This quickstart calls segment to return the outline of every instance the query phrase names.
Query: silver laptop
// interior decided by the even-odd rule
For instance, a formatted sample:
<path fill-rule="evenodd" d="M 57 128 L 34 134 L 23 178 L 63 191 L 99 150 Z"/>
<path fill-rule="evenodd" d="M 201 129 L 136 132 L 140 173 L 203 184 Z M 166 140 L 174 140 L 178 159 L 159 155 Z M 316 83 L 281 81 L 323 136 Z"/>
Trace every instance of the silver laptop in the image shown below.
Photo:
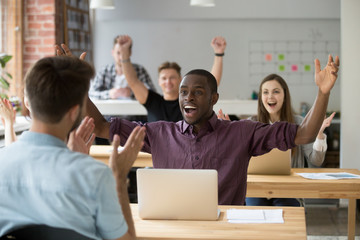
<path fill-rule="evenodd" d="M 218 176 L 216 170 L 180 169 L 137 169 L 137 176 L 138 206 L 140 219 L 166 219 L 189 220 L 216 220 L 218 217 Z"/>
<path fill-rule="evenodd" d="M 281 175 L 289 175 L 291 172 L 291 149 L 286 151 L 282 151 L 276 148 L 274 148 L 269 152 L 265 154 L 251 158 L 249 163 L 248 170 L 248 174 Z"/>

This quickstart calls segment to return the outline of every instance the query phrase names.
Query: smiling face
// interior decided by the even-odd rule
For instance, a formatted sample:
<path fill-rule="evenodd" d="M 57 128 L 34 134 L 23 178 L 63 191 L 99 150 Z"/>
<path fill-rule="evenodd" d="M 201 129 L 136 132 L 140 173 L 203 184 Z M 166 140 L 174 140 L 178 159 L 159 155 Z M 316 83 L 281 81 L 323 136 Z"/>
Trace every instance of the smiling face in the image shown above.
<path fill-rule="evenodd" d="M 217 102 L 218 98 L 218 94 L 211 91 L 207 78 L 205 76 L 194 74 L 190 74 L 185 76 L 180 84 L 179 103 L 182 114 L 185 121 L 189 124 L 194 125 L 194 131 L 197 132 L 207 121 L 212 115 L 213 111 L 213 105 Z"/>
<path fill-rule="evenodd" d="M 171 68 L 167 68 L 162 70 L 161 70 L 159 74 L 159 84 L 163 92 L 165 101 L 166 100 L 174 100 L 178 98 L 179 90 L 179 85 L 181 81 L 181 77 L 179 74 L 175 69 Z"/>
<path fill-rule="evenodd" d="M 272 80 L 264 82 L 261 88 L 261 97 L 262 103 L 265 108 L 269 114 L 270 115 L 270 119 L 272 122 L 279 121 L 280 119 L 281 110 L 284 102 L 284 90 L 281 86 L 279 82 L 275 80 Z"/>

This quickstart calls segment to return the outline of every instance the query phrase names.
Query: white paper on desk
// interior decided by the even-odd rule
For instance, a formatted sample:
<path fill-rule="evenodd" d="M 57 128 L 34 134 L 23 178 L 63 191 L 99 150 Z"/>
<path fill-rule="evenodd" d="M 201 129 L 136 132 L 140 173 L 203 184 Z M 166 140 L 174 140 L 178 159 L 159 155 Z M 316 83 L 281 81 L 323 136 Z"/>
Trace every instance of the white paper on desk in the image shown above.
<path fill-rule="evenodd" d="M 353 174 L 345 172 L 339 172 L 335 173 L 296 173 L 299 175 L 305 178 L 310 179 L 327 180 L 327 179 L 331 180 L 340 179 L 359 179 L 360 177 L 360 175 Z"/>
<path fill-rule="evenodd" d="M 284 223 L 283 216 L 283 210 L 281 209 L 268 210 L 268 209 L 264 210 L 258 209 L 231 209 L 227 210 L 227 218 L 229 223 Z"/>

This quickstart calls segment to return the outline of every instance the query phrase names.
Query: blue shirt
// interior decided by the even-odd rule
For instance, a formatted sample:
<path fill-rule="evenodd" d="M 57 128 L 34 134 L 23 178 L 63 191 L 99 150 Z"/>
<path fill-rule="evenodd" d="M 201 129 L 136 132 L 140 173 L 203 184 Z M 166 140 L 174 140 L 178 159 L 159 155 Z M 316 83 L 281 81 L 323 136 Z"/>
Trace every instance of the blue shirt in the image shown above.
<path fill-rule="evenodd" d="M 110 169 L 104 164 L 91 158 L 90 156 L 69 150 L 63 141 L 50 135 L 31 132 L 24 132 L 18 141 L 0 150 L 0 236 L 25 225 L 44 224 L 54 227 L 70 229 L 93 239 L 113 239 L 121 237 L 127 232 L 128 228 L 122 213 L 116 190 L 115 180 Z"/>

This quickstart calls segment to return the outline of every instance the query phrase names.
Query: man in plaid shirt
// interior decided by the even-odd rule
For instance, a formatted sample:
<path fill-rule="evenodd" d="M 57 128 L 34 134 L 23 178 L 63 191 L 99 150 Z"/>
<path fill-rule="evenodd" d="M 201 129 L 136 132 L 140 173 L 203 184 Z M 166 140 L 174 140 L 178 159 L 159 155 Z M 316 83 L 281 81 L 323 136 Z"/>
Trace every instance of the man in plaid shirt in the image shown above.
<path fill-rule="evenodd" d="M 135 99 L 134 94 L 128 86 L 122 68 L 122 61 L 119 43 L 118 44 L 119 36 L 114 39 L 114 44 L 113 48 L 112 53 L 115 63 L 107 65 L 97 73 L 96 77 L 91 82 L 91 84 L 89 92 L 89 96 L 94 99 Z M 144 83 L 147 88 L 152 90 L 156 92 L 156 89 L 153 84 L 149 75 L 144 67 L 138 64 L 132 64 L 139 80 Z"/>

